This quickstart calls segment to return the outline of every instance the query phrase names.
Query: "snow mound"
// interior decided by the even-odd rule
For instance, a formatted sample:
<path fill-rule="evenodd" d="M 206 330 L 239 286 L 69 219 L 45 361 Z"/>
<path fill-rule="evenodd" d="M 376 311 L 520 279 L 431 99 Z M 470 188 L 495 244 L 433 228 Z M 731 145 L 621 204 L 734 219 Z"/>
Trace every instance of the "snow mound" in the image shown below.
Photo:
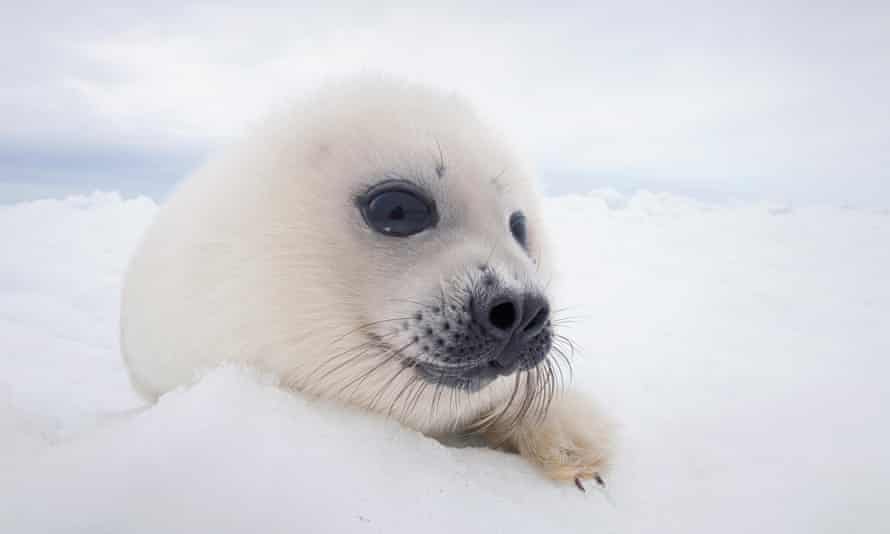
<path fill-rule="evenodd" d="M 520 458 L 486 449 L 448 447 L 385 419 L 280 391 L 272 377 L 227 366 L 147 407 L 131 392 L 117 349 L 117 293 L 127 259 L 157 208 L 151 200 L 105 193 L 0 207 L 0 532 L 752 532 L 877 532 L 890 530 L 884 502 L 890 489 L 888 391 L 886 384 L 890 362 L 890 216 L 858 210 L 782 205 L 708 205 L 676 196 L 644 192 L 628 196 L 609 190 L 547 200 L 548 224 L 558 247 L 557 307 L 575 322 L 566 332 L 581 348 L 575 367 L 575 386 L 593 393 L 621 424 L 619 463 L 609 479 L 609 494 L 546 481 Z"/>
<path fill-rule="evenodd" d="M 128 416 L 121 416 L 13 472 L 17 478 L 14 495 L 2 498 L 16 512 L 9 532 L 107 531 L 111 532 L 406 532 L 422 528 L 424 532 L 451 533 L 490 523 L 494 530 L 552 532 L 565 530 L 580 518 L 593 525 L 605 503 L 586 500 L 573 488 L 544 482 L 519 458 L 483 449 L 454 449 L 400 427 L 397 423 L 328 405 L 317 405 L 275 388 L 269 380 L 245 370 L 225 368 L 210 374 L 190 390 L 169 393 L 153 408 Z M 547 513 L 521 514 L 522 507 L 547 506 Z M 519 500 L 515 488 L 525 488 Z M 46 503 L 54 503 L 48 515 Z"/>

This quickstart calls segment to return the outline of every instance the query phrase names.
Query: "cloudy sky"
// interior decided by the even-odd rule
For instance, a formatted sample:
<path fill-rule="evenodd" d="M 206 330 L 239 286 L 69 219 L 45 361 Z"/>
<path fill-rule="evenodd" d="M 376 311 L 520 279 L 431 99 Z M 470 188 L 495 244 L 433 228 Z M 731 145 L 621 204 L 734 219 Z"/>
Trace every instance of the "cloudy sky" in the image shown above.
<path fill-rule="evenodd" d="M 524 2 L 511 5 L 469 3 L 405 9 L 372 1 L 321 8 L 297 2 L 241 8 L 179 2 L 56 2 L 0 0 L 0 67 L 0 200 L 99 187 L 160 195 L 207 154 L 259 118 L 327 78 L 363 71 L 391 73 L 463 92 L 525 152 L 552 193 L 611 186 L 621 190 L 644 188 L 720 198 L 743 197 L 890 207 L 890 2 L 633 2 L 554 4 Z"/>

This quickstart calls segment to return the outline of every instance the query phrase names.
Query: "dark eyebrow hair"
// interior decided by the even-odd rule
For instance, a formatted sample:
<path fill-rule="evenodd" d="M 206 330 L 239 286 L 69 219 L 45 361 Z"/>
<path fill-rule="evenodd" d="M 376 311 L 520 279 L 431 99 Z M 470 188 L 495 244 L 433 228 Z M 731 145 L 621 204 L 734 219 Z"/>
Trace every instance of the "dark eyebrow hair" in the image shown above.
<path fill-rule="evenodd" d="M 510 188 L 509 186 L 501 182 L 500 178 L 505 174 L 508 168 L 505 165 L 500 172 L 495 176 L 490 179 L 490 183 L 497 188 L 498 192 L 502 193 Z"/>

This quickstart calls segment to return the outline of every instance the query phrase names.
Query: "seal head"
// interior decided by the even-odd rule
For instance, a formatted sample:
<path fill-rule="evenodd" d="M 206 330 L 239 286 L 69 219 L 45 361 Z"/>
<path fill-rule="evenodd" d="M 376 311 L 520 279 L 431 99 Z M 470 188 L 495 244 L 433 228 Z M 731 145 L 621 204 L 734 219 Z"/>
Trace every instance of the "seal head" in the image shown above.
<path fill-rule="evenodd" d="M 252 135 L 189 177 L 162 208 L 131 263 L 123 291 L 122 346 L 133 383 L 151 398 L 193 379 L 198 371 L 226 362 L 244 363 L 274 372 L 291 388 L 393 414 L 407 424 L 427 432 L 458 427 L 512 398 L 543 411 L 556 383 L 559 336 L 554 333 L 548 290 L 547 253 L 538 199 L 531 177 L 504 142 L 462 99 L 420 86 L 382 79 L 364 79 L 329 85 L 295 107 L 261 124 Z"/>

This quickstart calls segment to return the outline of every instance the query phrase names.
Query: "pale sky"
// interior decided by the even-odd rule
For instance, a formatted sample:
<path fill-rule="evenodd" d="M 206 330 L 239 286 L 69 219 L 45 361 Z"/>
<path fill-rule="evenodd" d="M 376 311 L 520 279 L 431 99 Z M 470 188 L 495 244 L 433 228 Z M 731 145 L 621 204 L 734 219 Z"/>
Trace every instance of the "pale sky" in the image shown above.
<path fill-rule="evenodd" d="M 361 72 L 384 72 L 464 93 L 511 138 L 537 170 L 545 188 L 553 192 L 643 188 L 721 198 L 744 198 L 889 207 L 890 191 L 890 2 L 586 2 L 555 4 L 524 2 L 509 5 L 467 3 L 405 9 L 374 2 L 355 2 L 322 8 L 293 2 L 238 8 L 176 2 L 134 2 L 127 8 L 112 2 L 0 2 L 0 200 L 97 187 L 160 195 L 215 147 L 243 131 L 244 127 L 326 79 Z"/>

